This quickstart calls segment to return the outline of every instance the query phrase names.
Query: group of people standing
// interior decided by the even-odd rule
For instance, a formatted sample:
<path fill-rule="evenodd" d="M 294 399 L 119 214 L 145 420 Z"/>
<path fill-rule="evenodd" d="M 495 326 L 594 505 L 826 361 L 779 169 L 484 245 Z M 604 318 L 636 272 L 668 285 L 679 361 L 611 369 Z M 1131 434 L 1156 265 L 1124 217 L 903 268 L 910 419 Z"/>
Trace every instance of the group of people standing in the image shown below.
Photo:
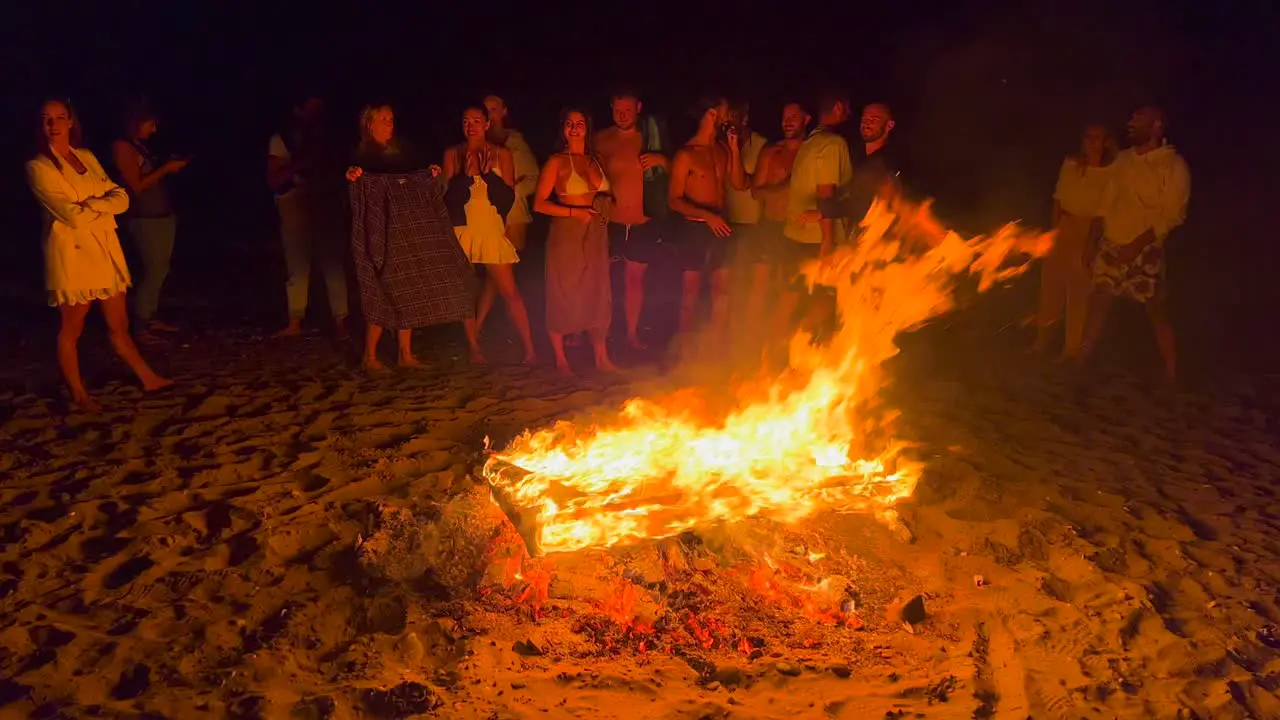
<path fill-rule="evenodd" d="M 300 334 L 313 265 L 322 273 L 337 335 L 348 336 L 347 257 L 354 261 L 365 323 L 363 367 L 383 371 L 377 347 L 385 329 L 396 331 L 400 366 L 419 365 L 411 346 L 411 330 L 448 321 L 462 323 L 473 362 L 485 362 L 478 335 L 500 296 L 530 363 L 537 361 L 526 306 L 513 274 L 535 213 L 551 218 L 546 248 L 546 323 L 557 369 L 571 375 L 565 347 L 587 341 L 598 369 L 613 369 L 607 339 L 613 313 L 610 265 L 622 260 L 625 343 L 643 349 L 639 330 L 646 272 L 658 260 L 676 263 L 683 275 L 678 330 L 692 331 L 705 279 L 709 281 L 712 330 L 726 333 L 735 314 L 764 338 L 782 338 L 799 311 L 816 327 L 835 321 L 831 293 L 796 280 L 801 264 L 856 238 L 856 226 L 876 198 L 903 192 L 902 162 L 890 137 L 896 122 L 886 103 L 864 106 L 852 148 L 842 129 L 855 113 L 846 95 L 829 92 L 810 108 L 790 103 L 781 111 L 781 139 L 771 142 L 752 129 L 748 105 L 710 96 L 695 107 L 696 132 L 680 147 L 669 147 L 662 121 L 645 113 L 637 93 L 622 90 L 611 95 L 612 126 L 594 132 L 589 114 L 578 107 L 562 110 L 555 152 L 540 166 L 524 137 L 510 126 L 504 99 L 492 95 L 461 114 L 463 141 L 447 149 L 438 165 L 397 136 L 393 107 L 367 106 L 359 118 L 360 140 L 354 153 L 344 153 L 324 132 L 322 99 L 308 96 L 293 105 L 292 123 L 268 142 L 267 181 L 275 196 L 287 269 L 288 322 L 278 336 Z M 118 185 L 79 142 L 79 123 L 69 102 L 56 100 L 42 106 L 40 151 L 26 166 L 31 186 L 44 209 L 46 280 L 50 304 L 61 309 L 58 361 L 75 405 L 95 409 L 79 375 L 76 343 L 92 302 L 101 304 L 114 348 L 150 391 L 171 384 L 146 365 L 133 341 L 124 297 L 131 280 L 116 234 L 115 216 L 125 213 L 145 266 L 134 309 L 142 340 L 174 329 L 155 314 L 177 226 L 163 181 L 186 166 L 183 157 L 161 162 L 146 147 L 157 118 L 143 107 L 132 112 L 112 150 Z M 1186 164 L 1165 140 L 1163 113 L 1143 107 L 1128 122 L 1132 147 L 1117 155 L 1104 127 L 1089 128 L 1079 153 L 1065 160 L 1055 194 L 1054 219 L 1059 239 L 1044 266 L 1036 350 L 1048 348 L 1052 329 L 1065 314 L 1064 359 L 1085 359 L 1096 343 L 1112 297 L 1126 296 L 1148 305 L 1168 376 L 1176 374 L 1173 334 L 1162 293 L 1164 240 L 1184 220 L 1190 182 Z M 746 312 L 732 313 L 729 300 L 731 264 L 749 270 Z"/>
<path fill-rule="evenodd" d="M 1190 195 L 1190 176 L 1187 164 L 1165 137 L 1165 114 L 1156 107 L 1143 107 L 1134 112 L 1126 125 L 1130 147 L 1119 152 L 1106 126 L 1089 126 L 1082 137 L 1080 150 L 1063 161 L 1054 195 L 1054 224 L 1057 231 L 1055 246 L 1043 263 L 1036 339 L 1031 350 L 1043 353 L 1053 341 L 1053 329 L 1065 318 L 1060 359 L 1065 362 L 1086 362 L 1096 346 L 1115 297 L 1127 298 L 1144 305 L 1151 320 L 1166 379 L 1173 380 L 1178 375 L 1175 336 L 1167 305 L 1165 246 L 1169 235 L 1184 222 Z"/>

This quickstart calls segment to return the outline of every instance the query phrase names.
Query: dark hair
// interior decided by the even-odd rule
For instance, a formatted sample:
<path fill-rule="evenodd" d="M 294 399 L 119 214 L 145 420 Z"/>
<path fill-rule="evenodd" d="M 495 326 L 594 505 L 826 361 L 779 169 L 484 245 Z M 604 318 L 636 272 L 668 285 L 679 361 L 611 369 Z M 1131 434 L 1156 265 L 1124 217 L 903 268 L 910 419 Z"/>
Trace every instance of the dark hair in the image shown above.
<path fill-rule="evenodd" d="M 640 96 L 638 92 L 635 88 L 627 86 L 617 86 L 610 94 L 610 101 L 621 99 L 632 99 L 640 103 Z"/>
<path fill-rule="evenodd" d="M 478 104 L 469 105 L 463 108 L 462 113 L 464 115 L 468 112 L 474 110 L 480 113 L 484 117 L 486 121 L 489 119 L 489 114 L 487 109 L 482 102 Z"/>
<path fill-rule="evenodd" d="M 121 129 L 125 139 L 133 140 L 141 126 L 148 120 L 158 120 L 158 114 L 150 102 L 144 99 L 129 103 L 121 117 Z"/>
<path fill-rule="evenodd" d="M 62 105 L 67 111 L 68 117 L 71 123 L 69 134 L 69 141 L 72 148 L 82 147 L 83 135 L 78 117 L 71 102 L 68 98 L 53 97 L 46 100 L 40 104 L 41 117 L 36 129 L 36 148 L 38 154 L 49 159 L 57 169 L 61 170 L 62 166 L 61 162 L 51 148 L 44 130 L 43 115 L 44 106 L 55 103 Z"/>
<path fill-rule="evenodd" d="M 568 143 L 564 136 L 564 126 L 567 121 L 570 114 L 577 113 L 582 115 L 586 124 L 586 137 L 584 138 L 587 154 L 591 154 L 591 139 L 593 132 L 593 123 L 591 115 L 585 110 L 576 106 L 566 106 L 560 110 L 558 123 L 560 130 L 555 145 L 555 152 L 568 152 Z"/>
<path fill-rule="evenodd" d="M 886 120 L 894 120 L 894 113 L 892 107 L 887 102 L 879 101 L 875 101 L 864 104 L 863 109 L 873 106 L 883 107 L 887 115 Z"/>
<path fill-rule="evenodd" d="M 700 122 L 703 116 L 708 111 L 719 106 L 719 105 L 727 100 L 723 95 L 708 94 L 701 97 L 695 102 L 691 109 L 691 113 L 694 120 Z"/>
<path fill-rule="evenodd" d="M 842 104 L 848 109 L 851 103 L 848 94 L 838 89 L 830 88 L 816 96 L 818 101 L 815 106 L 818 115 L 833 111 L 837 105 Z"/>

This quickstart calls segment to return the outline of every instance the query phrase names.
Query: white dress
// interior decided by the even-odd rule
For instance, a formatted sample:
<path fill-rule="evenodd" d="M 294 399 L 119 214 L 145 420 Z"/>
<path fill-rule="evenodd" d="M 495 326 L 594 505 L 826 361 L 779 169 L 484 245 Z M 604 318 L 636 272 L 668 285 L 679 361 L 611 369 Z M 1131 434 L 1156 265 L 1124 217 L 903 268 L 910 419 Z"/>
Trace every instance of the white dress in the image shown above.
<path fill-rule="evenodd" d="M 496 265 L 513 264 L 519 261 L 518 253 L 506 236 L 506 225 L 505 220 L 488 198 L 488 186 L 482 177 L 473 175 L 470 196 L 464 208 L 467 225 L 454 227 L 459 243 L 472 264 Z M 495 167 L 493 172 L 501 177 L 501 171 Z"/>
<path fill-rule="evenodd" d="M 43 209 L 43 245 L 46 285 L 50 306 L 81 304 L 112 297 L 126 290 L 132 282 L 116 231 L 116 215 L 124 213 L 130 204 L 127 192 L 110 179 L 93 153 L 85 149 L 74 149 L 74 153 L 87 171 L 79 174 L 64 158 L 57 164 L 42 154 L 25 164 L 29 184 Z"/>

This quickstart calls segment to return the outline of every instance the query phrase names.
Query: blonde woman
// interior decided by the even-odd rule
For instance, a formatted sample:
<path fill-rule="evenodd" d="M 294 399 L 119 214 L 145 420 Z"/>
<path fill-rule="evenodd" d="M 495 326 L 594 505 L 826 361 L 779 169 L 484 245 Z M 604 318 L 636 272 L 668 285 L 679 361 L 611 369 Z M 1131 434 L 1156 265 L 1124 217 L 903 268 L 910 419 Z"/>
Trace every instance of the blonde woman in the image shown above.
<path fill-rule="evenodd" d="M 61 319 L 57 342 L 58 363 L 74 404 L 85 411 L 101 409 L 84 388 L 78 361 L 78 342 L 91 306 L 96 303 L 101 307 L 113 349 L 138 377 L 145 390 L 153 391 L 173 384 L 155 372 L 141 356 L 129 332 L 126 292 L 132 281 L 117 237 L 115 217 L 129 209 L 128 193 L 110 179 L 93 153 L 80 147 L 81 130 L 69 101 L 53 100 L 42 105 L 38 155 L 26 164 L 28 183 L 43 209 L 43 238 L 46 284 L 50 306 L 58 307 Z"/>
<path fill-rule="evenodd" d="M 352 209 L 351 247 L 361 294 L 362 311 L 366 322 L 363 367 L 372 372 L 385 370 L 376 351 L 385 328 L 396 331 L 399 366 L 416 368 L 421 363 L 412 352 L 411 335 L 413 329 L 449 322 L 462 322 L 472 362 L 483 363 L 474 317 L 477 289 L 473 271 L 455 236 L 437 178 L 442 169 L 426 162 L 396 137 L 394 111 L 389 105 L 367 106 L 360 118 L 361 139 L 352 165 L 347 172 Z"/>
<path fill-rule="evenodd" d="M 1091 258 L 1102 231 L 1103 203 L 1111 176 L 1110 167 L 1116 153 L 1114 140 L 1105 127 L 1094 124 L 1085 130 L 1078 153 L 1068 156 L 1062 164 L 1054 195 L 1053 222 L 1058 234 L 1053 250 L 1042 263 L 1036 340 L 1032 347 L 1033 352 L 1044 352 L 1051 343 L 1053 330 L 1065 315 L 1065 331 L 1061 359 L 1066 360 L 1077 358 L 1081 353 L 1089 302 L 1093 289 Z"/>

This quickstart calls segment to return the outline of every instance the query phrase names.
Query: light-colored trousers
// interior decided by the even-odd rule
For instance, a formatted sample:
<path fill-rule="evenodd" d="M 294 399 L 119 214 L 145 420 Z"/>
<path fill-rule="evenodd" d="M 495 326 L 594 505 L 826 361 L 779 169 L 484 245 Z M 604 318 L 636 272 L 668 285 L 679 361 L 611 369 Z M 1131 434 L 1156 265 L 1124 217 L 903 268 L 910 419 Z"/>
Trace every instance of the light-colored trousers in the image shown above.
<path fill-rule="evenodd" d="M 1093 289 L 1092 269 L 1084 263 L 1092 219 L 1063 212 L 1060 217 L 1056 241 L 1050 253 L 1041 264 L 1041 284 L 1037 324 L 1041 327 L 1049 327 L 1062 320 L 1065 313 L 1065 332 L 1064 351 L 1068 353 L 1076 352 L 1081 349 L 1089 302 Z"/>
<path fill-rule="evenodd" d="M 347 282 L 344 258 L 348 251 L 343 239 L 343 229 L 340 215 L 331 221 L 327 214 L 319 214 L 301 191 L 295 191 L 276 200 L 287 272 L 286 289 L 289 316 L 291 320 L 300 320 L 305 316 L 313 262 L 318 264 L 326 285 L 331 313 L 336 320 L 346 318 L 349 312 Z"/>

